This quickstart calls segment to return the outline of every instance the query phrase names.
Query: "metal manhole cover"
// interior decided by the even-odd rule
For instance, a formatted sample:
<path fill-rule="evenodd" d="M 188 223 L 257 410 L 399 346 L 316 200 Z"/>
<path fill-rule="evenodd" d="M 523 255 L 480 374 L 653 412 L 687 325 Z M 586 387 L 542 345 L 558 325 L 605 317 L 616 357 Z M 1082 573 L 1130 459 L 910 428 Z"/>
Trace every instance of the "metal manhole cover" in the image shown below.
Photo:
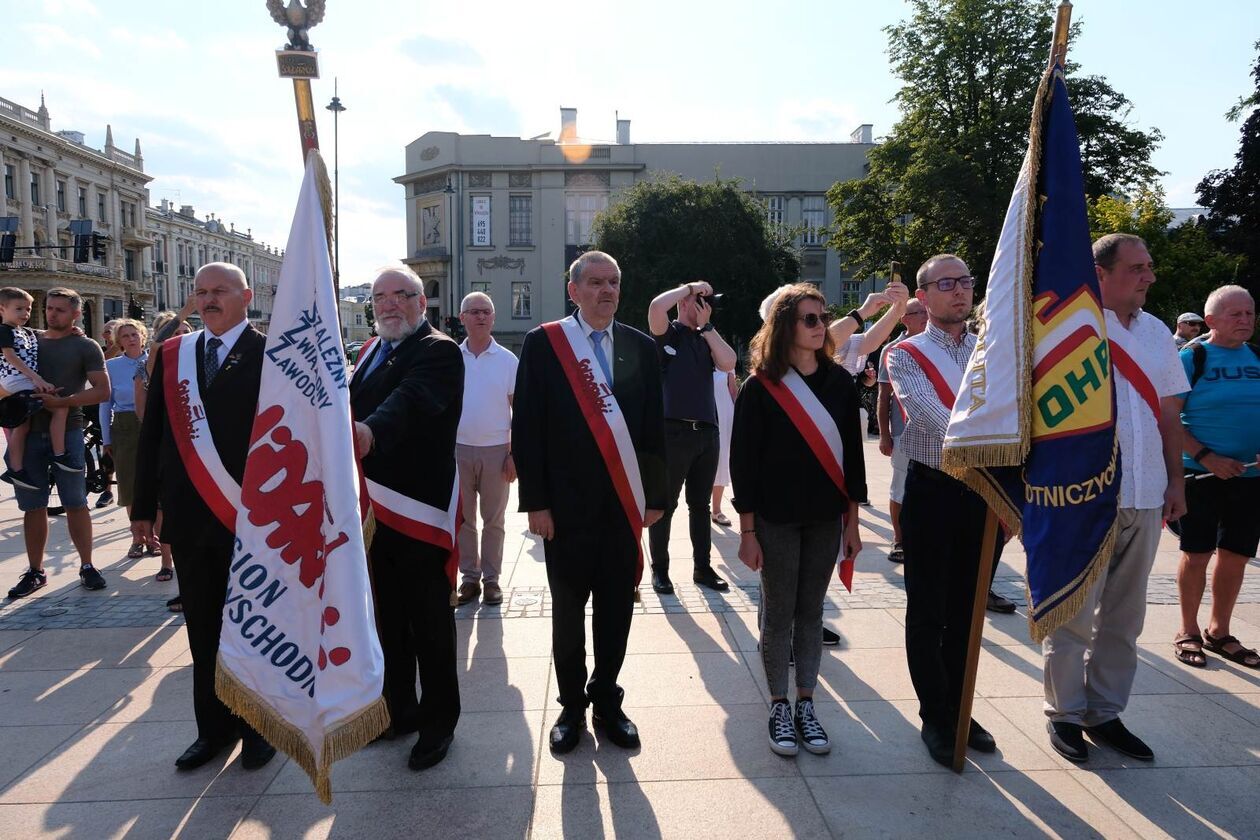
<path fill-rule="evenodd" d="M 44 609 L 39 613 L 43 617 L 52 617 L 66 614 L 72 610 L 68 607 L 60 606 L 52 606 Z"/>
<path fill-rule="evenodd" d="M 519 606 L 531 606 L 539 603 L 539 597 L 530 595 L 518 595 L 513 598 L 513 604 Z"/>

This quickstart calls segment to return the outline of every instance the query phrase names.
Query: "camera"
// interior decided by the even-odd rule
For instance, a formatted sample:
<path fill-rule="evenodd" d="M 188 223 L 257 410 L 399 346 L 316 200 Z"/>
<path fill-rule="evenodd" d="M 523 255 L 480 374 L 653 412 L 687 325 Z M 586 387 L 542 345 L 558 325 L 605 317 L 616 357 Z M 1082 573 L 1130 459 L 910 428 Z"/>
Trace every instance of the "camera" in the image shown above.
<path fill-rule="evenodd" d="M 701 295 L 697 296 L 698 300 L 703 302 L 705 306 L 711 309 L 715 309 L 723 297 L 723 293 L 717 293 L 710 295 Z"/>

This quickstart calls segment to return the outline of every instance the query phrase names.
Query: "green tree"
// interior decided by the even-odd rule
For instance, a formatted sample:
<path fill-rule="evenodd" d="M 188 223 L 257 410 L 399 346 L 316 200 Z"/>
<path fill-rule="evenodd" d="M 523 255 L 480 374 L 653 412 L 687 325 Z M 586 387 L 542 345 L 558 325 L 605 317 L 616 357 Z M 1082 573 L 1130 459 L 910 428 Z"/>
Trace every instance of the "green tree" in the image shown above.
<path fill-rule="evenodd" d="M 1260 294 L 1260 54 L 1251 72 L 1257 88 L 1230 109 L 1226 116 L 1233 122 L 1249 112 L 1242 125 L 1240 142 L 1233 169 L 1211 171 L 1197 186 L 1199 202 L 1210 210 L 1206 225 L 1209 235 L 1231 253 L 1242 257 L 1235 281 L 1248 286 L 1254 295 Z M 1260 53 L 1260 40 L 1255 46 Z"/>
<path fill-rule="evenodd" d="M 926 257 L 943 250 L 960 254 L 983 285 L 1026 147 L 1033 97 L 1046 62 L 1053 26 L 1052 0 L 911 0 L 911 18 L 888 28 L 890 63 L 903 84 L 896 96 L 901 116 L 889 136 L 869 153 L 869 173 L 862 179 L 836 184 L 827 195 L 836 217 L 829 244 L 840 251 L 847 270 L 859 277 L 881 274 L 891 259 L 902 260 L 910 277 Z M 1125 125 L 1132 104 L 1101 77 L 1069 73 L 1069 86 L 1080 136 L 1087 193 L 1093 195 L 1134 190 L 1160 174 L 1150 163 L 1150 155 L 1163 136 L 1156 130 L 1142 131 Z"/>
<path fill-rule="evenodd" d="M 671 175 L 640 182 L 627 190 L 596 220 L 593 246 L 616 257 L 624 276 L 618 319 L 645 330 L 648 304 L 658 293 L 688 281 L 707 280 L 723 297 L 713 321 L 734 346 L 746 343 L 761 324 L 756 309 L 766 294 L 777 286 L 797 280 L 800 262 L 791 244 L 790 231 L 778 231 L 769 226 L 764 205 L 733 179 L 696 183 Z"/>
<path fill-rule="evenodd" d="M 374 306 L 370 297 L 363 304 L 365 317 L 369 330 L 374 329 Z"/>
<path fill-rule="evenodd" d="M 1139 190 L 1131 200 L 1112 196 L 1101 196 L 1089 202 L 1088 209 L 1092 238 L 1115 232 L 1131 233 L 1143 237 L 1156 267 L 1157 282 L 1149 290 L 1145 309 L 1171 326 L 1180 312 L 1191 311 L 1201 314 L 1208 294 L 1215 288 L 1231 281 L 1240 259 L 1225 252 L 1210 238 L 1204 226 L 1189 221 L 1173 229 L 1168 228 L 1174 215 L 1165 204 L 1162 188 L 1152 187 Z"/>

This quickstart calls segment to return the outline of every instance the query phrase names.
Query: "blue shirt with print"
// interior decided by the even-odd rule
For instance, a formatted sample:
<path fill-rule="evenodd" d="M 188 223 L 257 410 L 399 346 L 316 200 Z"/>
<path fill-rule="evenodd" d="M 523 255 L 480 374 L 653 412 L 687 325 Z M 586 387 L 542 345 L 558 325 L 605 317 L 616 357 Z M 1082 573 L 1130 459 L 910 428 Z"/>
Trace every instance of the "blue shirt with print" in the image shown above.
<path fill-rule="evenodd" d="M 1260 449 L 1260 358 L 1247 344 L 1231 350 L 1208 342 L 1200 342 L 1206 353 L 1202 376 L 1192 385 L 1192 391 L 1178 395 L 1186 401 L 1180 418 L 1195 439 L 1218 454 L 1246 463 L 1255 460 Z M 1188 347 L 1179 354 L 1188 379 L 1193 377 L 1193 349 Z M 1203 472 L 1204 468 L 1183 452 L 1183 462 L 1188 471 Z M 1260 477 L 1260 468 L 1251 467 L 1243 474 L 1247 477 Z"/>

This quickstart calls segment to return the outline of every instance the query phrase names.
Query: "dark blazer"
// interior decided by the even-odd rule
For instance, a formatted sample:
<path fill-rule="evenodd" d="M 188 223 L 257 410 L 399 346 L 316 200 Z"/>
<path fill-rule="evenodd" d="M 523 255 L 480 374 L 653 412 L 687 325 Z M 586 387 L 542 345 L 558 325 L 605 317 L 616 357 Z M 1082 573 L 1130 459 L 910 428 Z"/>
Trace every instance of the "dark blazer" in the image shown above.
<path fill-rule="evenodd" d="M 461 414 L 464 379 L 463 360 L 459 346 L 449 336 L 437 331 L 425 320 L 416 332 L 395 346 L 390 356 L 369 374 L 363 374 L 372 356 L 365 354 L 350 383 L 351 407 L 354 419 L 370 426 L 374 437 L 373 449 L 362 461 L 366 477 L 443 511 L 448 507 L 456 469 L 455 454 L 456 434 Z M 415 542 L 378 522 L 376 539 L 402 544 Z"/>
<path fill-rule="evenodd" d="M 587 530 L 602 527 L 597 520 L 600 511 L 608 509 L 609 494 L 616 496 L 606 465 L 548 338 L 540 326 L 528 332 L 521 352 L 513 402 L 512 447 L 519 480 L 520 511 L 551 510 L 557 532 L 566 529 Z M 636 451 L 648 509 L 665 509 L 667 498 L 662 390 L 656 347 L 651 337 L 616 321 L 613 325 L 613 393 L 624 416 Z"/>
<path fill-rule="evenodd" d="M 175 544 L 207 543 L 231 548 L 234 533 L 224 527 L 209 509 L 188 476 L 171 429 L 167 409 L 164 378 L 164 353 L 159 349 L 149 388 L 138 447 L 132 513 L 133 520 L 155 520 L 159 502 L 163 513 L 162 541 Z M 239 484 L 242 480 L 256 412 L 266 336 L 248 325 L 228 354 L 209 389 L 204 385 L 204 332 L 197 342 L 197 376 L 212 437 L 225 469 Z"/>

